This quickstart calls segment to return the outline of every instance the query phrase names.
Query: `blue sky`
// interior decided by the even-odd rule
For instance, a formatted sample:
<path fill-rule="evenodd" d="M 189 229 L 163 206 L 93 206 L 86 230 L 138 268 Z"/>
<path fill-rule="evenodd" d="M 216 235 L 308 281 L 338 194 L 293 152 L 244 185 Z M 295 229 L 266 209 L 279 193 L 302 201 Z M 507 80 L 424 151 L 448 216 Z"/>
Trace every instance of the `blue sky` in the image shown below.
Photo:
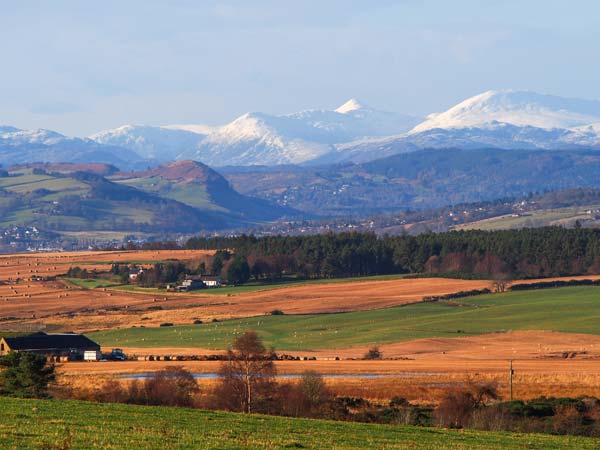
<path fill-rule="evenodd" d="M 209 1 L 44 1 L 0 2 L 0 123 L 25 128 L 44 127 L 72 135 L 84 135 L 126 123 L 164 124 L 179 123 L 223 124 L 248 111 L 283 113 L 312 108 L 333 108 L 353 96 L 376 108 L 420 115 L 443 110 L 465 98 L 489 89 L 526 89 L 572 97 L 600 98 L 600 49 L 600 2 L 589 0 L 452 0 L 395 0 Z"/>

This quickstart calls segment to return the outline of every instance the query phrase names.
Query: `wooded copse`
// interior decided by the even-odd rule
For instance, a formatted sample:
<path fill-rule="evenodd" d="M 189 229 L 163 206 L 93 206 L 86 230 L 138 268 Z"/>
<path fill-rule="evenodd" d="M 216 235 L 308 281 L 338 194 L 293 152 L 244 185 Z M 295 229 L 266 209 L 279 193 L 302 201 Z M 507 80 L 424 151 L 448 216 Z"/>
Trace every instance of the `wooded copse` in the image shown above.
<path fill-rule="evenodd" d="M 377 236 L 372 233 L 347 233 L 304 236 L 281 236 L 259 237 L 243 235 L 237 237 L 195 238 L 188 240 L 186 247 L 190 249 L 228 249 L 247 262 L 252 276 L 256 279 L 276 279 L 290 274 L 308 278 L 329 278 L 411 273 L 422 273 L 432 275 L 445 275 L 469 278 L 500 276 L 519 279 L 600 273 L 600 230 L 580 228 L 544 227 L 515 230 L 483 231 L 454 231 L 442 233 L 428 233 L 415 236 Z"/>

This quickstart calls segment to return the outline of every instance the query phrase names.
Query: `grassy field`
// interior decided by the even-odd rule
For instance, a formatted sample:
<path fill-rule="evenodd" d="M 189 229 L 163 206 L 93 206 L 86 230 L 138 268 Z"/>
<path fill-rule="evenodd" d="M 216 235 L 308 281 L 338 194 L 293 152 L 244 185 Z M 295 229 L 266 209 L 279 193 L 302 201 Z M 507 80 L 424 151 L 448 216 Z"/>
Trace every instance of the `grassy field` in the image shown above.
<path fill-rule="evenodd" d="M 597 225 L 599 222 L 594 219 L 594 215 L 588 214 L 585 211 L 598 209 L 600 205 L 590 205 L 586 206 L 580 206 L 532 211 L 523 214 L 519 216 L 505 215 L 491 218 L 459 226 L 456 228 L 465 230 L 472 229 L 488 230 L 507 229 L 511 229 L 527 227 L 535 227 L 555 225 L 569 226 L 574 224 L 578 220 L 586 223 L 586 226 Z"/>
<path fill-rule="evenodd" d="M 118 329 L 88 334 L 104 346 L 153 347 L 199 347 L 219 349 L 226 349 L 235 337 L 247 329 L 257 330 L 268 345 L 285 350 L 303 350 L 351 347 L 376 343 L 381 344 L 430 337 L 454 337 L 512 330 L 540 330 L 600 334 L 600 289 L 596 287 L 570 287 L 540 290 L 511 292 L 467 298 L 452 302 L 423 303 L 392 308 L 336 314 L 266 316 L 189 326 Z"/>
<path fill-rule="evenodd" d="M 85 289 L 89 289 L 111 287 L 118 286 L 119 284 L 118 282 L 104 279 L 96 278 L 89 279 L 75 278 L 64 278 L 64 280 L 71 284 Z"/>
<path fill-rule="evenodd" d="M 49 401 L 0 398 L 0 447 L 4 449 L 248 449 L 306 448 L 311 449 L 447 449 L 459 450 L 524 449 L 598 449 L 598 439 L 544 435 L 479 432 L 470 430 L 458 431 L 440 429 L 351 423 L 214 412 L 209 412 L 179 408 L 151 407 L 111 404 L 99 404 L 71 401 Z"/>

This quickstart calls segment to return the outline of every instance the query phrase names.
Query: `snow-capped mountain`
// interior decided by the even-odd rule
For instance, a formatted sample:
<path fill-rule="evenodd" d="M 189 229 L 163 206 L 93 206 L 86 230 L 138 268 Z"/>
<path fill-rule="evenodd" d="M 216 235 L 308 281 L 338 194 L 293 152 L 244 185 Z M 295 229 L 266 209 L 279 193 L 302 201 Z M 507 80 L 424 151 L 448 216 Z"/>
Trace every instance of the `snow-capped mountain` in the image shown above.
<path fill-rule="evenodd" d="M 519 126 L 528 126 L 547 129 L 560 128 L 564 129 L 581 126 L 600 121 L 600 101 L 590 100 L 572 99 L 526 91 L 515 91 L 511 90 L 497 91 L 491 90 L 469 98 L 444 112 L 429 115 L 425 121 L 414 128 L 410 133 L 416 133 L 436 128 L 458 128 L 481 127 L 487 124 L 498 122 Z"/>
<path fill-rule="evenodd" d="M 125 125 L 114 129 L 103 131 L 88 137 L 97 142 L 127 148 L 134 151 L 143 157 L 149 159 L 155 159 L 159 161 L 172 161 L 185 158 L 185 156 L 194 153 L 199 142 L 205 135 L 189 129 L 183 129 L 184 126 L 161 127 L 138 125 Z"/>
<path fill-rule="evenodd" d="M 0 164 L 6 165 L 23 164 L 34 162 L 79 162 L 83 163 L 94 162 L 112 164 L 122 168 L 136 168 L 141 162 L 142 158 L 133 151 L 124 148 L 101 144 L 90 139 L 68 137 L 53 131 L 44 129 L 24 130 L 9 126 L 0 126 Z"/>
<path fill-rule="evenodd" d="M 121 167 L 138 167 L 179 160 L 195 160 L 211 166 L 301 164 L 323 164 L 349 161 L 362 162 L 400 153 L 429 148 L 478 149 L 482 148 L 563 150 L 600 149 L 600 101 L 572 99 L 526 91 L 486 91 L 465 100 L 444 112 L 431 114 L 423 122 L 413 116 L 379 111 L 353 99 L 332 110 L 309 110 L 283 115 L 274 115 L 257 112 L 246 113 L 224 126 L 184 125 L 151 126 L 129 125 L 101 132 L 87 138 L 70 138 L 49 130 L 20 130 L 14 127 L 0 126 L 0 164 L 38 161 L 87 162 L 104 162 Z"/>
<path fill-rule="evenodd" d="M 235 165 L 268 165 L 298 163 L 310 161 L 334 150 L 334 145 L 369 136 L 380 137 L 407 131 L 419 122 L 418 118 L 401 114 L 378 111 L 363 104 L 354 98 L 334 110 L 310 110 L 284 115 L 273 115 L 257 112 L 246 113 L 223 127 L 211 127 L 203 125 L 172 125 L 157 127 L 128 125 L 98 133 L 89 137 L 101 143 L 121 146 L 135 151 L 146 158 L 152 158 L 162 161 L 192 159 L 214 166 Z"/>
<path fill-rule="evenodd" d="M 364 162 L 378 157 L 430 148 L 451 148 L 470 149 L 493 148 L 524 150 L 538 149 L 551 150 L 600 149 L 600 101 L 571 99 L 525 91 L 508 91 L 488 91 L 470 98 L 442 113 L 430 114 L 426 120 L 405 134 L 378 139 L 364 139 L 336 146 L 335 151 L 322 157 L 314 162 L 325 163 L 349 161 Z"/>
<path fill-rule="evenodd" d="M 378 111 L 364 105 L 356 99 L 351 99 L 333 111 L 329 110 L 311 110 L 285 115 L 278 116 L 255 112 L 245 114 L 227 125 L 210 134 L 200 142 L 198 150 L 193 158 L 213 166 L 236 165 L 267 165 L 304 163 L 321 157 L 335 150 L 334 145 L 369 136 L 383 136 L 405 132 L 419 122 L 417 118 L 401 114 Z"/>
<path fill-rule="evenodd" d="M 219 127 L 202 124 L 175 124 L 162 126 L 160 127 L 166 129 L 178 130 L 182 130 L 192 132 L 201 135 L 205 135 L 209 134 L 217 129 Z"/>

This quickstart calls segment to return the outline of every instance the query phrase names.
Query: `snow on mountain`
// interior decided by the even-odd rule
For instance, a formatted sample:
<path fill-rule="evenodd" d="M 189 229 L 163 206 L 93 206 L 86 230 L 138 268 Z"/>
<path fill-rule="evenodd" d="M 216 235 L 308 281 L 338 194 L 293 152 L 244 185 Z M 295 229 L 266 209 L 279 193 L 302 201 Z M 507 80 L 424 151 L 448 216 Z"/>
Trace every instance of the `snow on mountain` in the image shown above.
<path fill-rule="evenodd" d="M 498 122 L 519 126 L 529 126 L 546 129 L 559 128 L 572 128 L 600 121 L 600 101 L 566 98 L 527 91 L 515 91 L 511 90 L 497 91 L 491 90 L 465 100 L 445 112 L 429 115 L 425 121 L 414 128 L 410 133 L 416 133 L 436 128 L 446 129 L 451 128 L 481 127 L 491 123 Z"/>
<path fill-rule="evenodd" d="M 594 123 L 578 127 L 574 127 L 568 130 L 568 134 L 564 137 L 563 141 L 570 144 L 595 149 L 600 149 L 600 122 Z"/>
<path fill-rule="evenodd" d="M 83 138 L 68 137 L 56 132 L 44 129 L 24 130 L 7 126 L 0 126 L 0 164 L 6 165 L 19 164 L 25 164 L 35 162 L 76 162 L 87 163 L 92 162 L 112 164 L 124 169 L 137 167 L 137 165 L 143 163 L 147 165 L 148 161 L 144 161 L 134 152 L 124 148 L 101 144 L 90 139 Z"/>
<path fill-rule="evenodd" d="M 342 105 L 336 109 L 334 111 L 343 114 L 363 109 L 367 109 L 360 101 L 355 98 L 352 98 Z"/>
<path fill-rule="evenodd" d="M 11 126 L 4 125 L 0 125 L 0 134 L 11 133 L 21 131 L 21 130 L 15 127 Z"/>
<path fill-rule="evenodd" d="M 0 163 L 15 158 L 19 161 L 35 161 L 45 158 L 49 161 L 83 161 L 95 157 L 100 161 L 123 167 L 129 158 L 137 164 L 151 165 L 154 161 L 166 162 L 191 159 L 216 167 L 232 165 L 321 164 L 348 161 L 362 162 L 398 153 L 430 148 L 445 148 L 558 149 L 600 149 L 600 101 L 572 99 L 526 91 L 486 91 L 465 100 L 444 112 L 431 114 L 423 122 L 412 116 L 375 110 L 354 98 L 332 110 L 309 110 L 283 115 L 274 115 L 257 112 L 246 113 L 221 128 L 190 124 L 158 126 L 127 125 L 82 139 L 67 137 L 49 130 L 20 130 L 14 127 L 0 126 Z"/>
<path fill-rule="evenodd" d="M 70 140 L 67 137 L 51 130 L 41 129 L 24 130 L 13 127 L 2 127 L 0 130 L 0 138 L 6 142 L 10 142 L 14 145 L 19 144 L 37 144 L 52 145 L 60 142 Z"/>
<path fill-rule="evenodd" d="M 310 110 L 279 116 L 255 112 L 245 114 L 223 127 L 210 134 L 200 142 L 198 150 L 193 157 L 207 164 L 216 166 L 233 165 L 267 165 L 303 163 L 323 156 L 334 150 L 334 145 L 354 140 L 366 136 L 384 136 L 407 131 L 418 122 L 418 118 L 400 114 L 377 111 L 362 104 L 353 98 L 335 110 Z"/>
<path fill-rule="evenodd" d="M 315 142 L 308 136 L 312 130 L 313 134 L 319 134 L 319 129 L 306 129 L 305 124 L 292 118 L 272 116 L 260 113 L 247 113 L 208 136 L 200 142 L 199 147 L 193 159 L 199 160 L 206 164 L 215 166 L 234 165 L 273 165 L 291 163 L 297 163 L 312 159 L 330 151 L 332 147 L 325 143 Z"/>
<path fill-rule="evenodd" d="M 199 142 L 205 135 L 192 131 L 179 128 L 136 125 L 125 125 L 114 129 L 103 131 L 93 135 L 89 138 L 99 143 L 123 147 L 134 151 L 145 158 L 161 161 L 171 161 L 184 158 L 194 152 Z"/>
<path fill-rule="evenodd" d="M 471 149 L 494 148 L 508 150 L 582 150 L 587 149 L 600 150 L 600 134 L 587 127 L 569 129 L 557 128 L 550 129 L 528 126 L 518 126 L 505 123 L 494 122 L 481 127 L 447 128 L 435 128 L 417 132 L 411 132 L 404 135 L 379 139 L 369 139 L 336 146 L 335 151 L 312 163 L 365 162 L 382 157 L 424 149 L 439 149 L 448 148 Z"/>
<path fill-rule="evenodd" d="M 205 135 L 209 134 L 217 129 L 219 127 L 201 124 L 174 124 L 172 125 L 160 126 L 164 129 L 181 130 L 192 132 L 201 135 Z"/>
<path fill-rule="evenodd" d="M 526 91 L 488 91 L 465 100 L 444 112 L 430 115 L 421 123 L 407 133 L 395 136 L 363 139 L 336 145 L 334 151 L 317 159 L 311 163 L 328 163 L 349 161 L 362 162 L 389 155 L 431 148 L 451 148 L 472 149 L 491 148 L 523 150 L 539 149 L 554 150 L 600 149 L 600 101 L 572 99 Z M 353 110 L 353 102 L 344 105 L 344 109 Z"/>

